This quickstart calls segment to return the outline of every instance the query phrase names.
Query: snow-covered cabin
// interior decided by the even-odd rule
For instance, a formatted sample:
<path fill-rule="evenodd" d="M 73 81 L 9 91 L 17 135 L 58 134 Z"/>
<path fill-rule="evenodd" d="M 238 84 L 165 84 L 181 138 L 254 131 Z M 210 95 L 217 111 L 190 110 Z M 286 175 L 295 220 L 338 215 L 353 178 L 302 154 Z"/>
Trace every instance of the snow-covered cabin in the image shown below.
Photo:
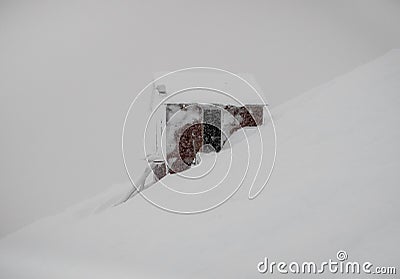
<path fill-rule="evenodd" d="M 168 173 L 175 173 L 184 171 L 197 163 L 197 152 L 219 152 L 223 147 L 230 136 L 236 131 L 244 127 L 256 127 L 264 124 L 265 108 L 266 104 L 260 89 L 251 75 L 247 74 L 239 74 L 257 90 L 258 94 L 245 82 L 236 77 L 226 73 L 211 73 L 202 71 L 193 73 L 182 72 L 165 77 L 155 82 L 153 88 L 153 105 L 161 104 L 158 108 L 156 135 L 157 152 L 167 161 L 160 161 L 154 170 L 156 179 L 160 179 Z"/>

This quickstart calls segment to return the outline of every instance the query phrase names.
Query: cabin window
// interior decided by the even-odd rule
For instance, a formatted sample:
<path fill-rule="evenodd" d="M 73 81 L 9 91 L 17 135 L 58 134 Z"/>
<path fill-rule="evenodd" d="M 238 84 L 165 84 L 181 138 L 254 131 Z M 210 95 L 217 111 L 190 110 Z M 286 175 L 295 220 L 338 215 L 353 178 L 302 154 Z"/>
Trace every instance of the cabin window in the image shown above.
<path fill-rule="evenodd" d="M 210 152 L 214 150 L 218 153 L 221 149 L 221 109 L 217 108 L 208 108 L 203 110 L 203 145 L 204 143 L 203 152 Z"/>

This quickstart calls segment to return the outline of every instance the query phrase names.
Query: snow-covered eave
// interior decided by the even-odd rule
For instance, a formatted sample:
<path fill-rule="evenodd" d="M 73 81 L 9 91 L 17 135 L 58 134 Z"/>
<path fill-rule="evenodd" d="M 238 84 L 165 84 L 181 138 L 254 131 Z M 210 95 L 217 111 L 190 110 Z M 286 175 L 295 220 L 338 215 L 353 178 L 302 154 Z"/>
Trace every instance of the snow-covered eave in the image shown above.
<path fill-rule="evenodd" d="M 181 101 L 177 101 L 175 102 L 167 102 L 163 103 L 166 105 L 173 104 L 186 104 L 190 105 L 193 104 L 208 105 L 212 105 L 223 106 L 227 105 L 240 106 L 269 106 L 269 104 L 257 103 L 245 103 L 241 104 L 233 103 L 225 103 L 207 102 L 193 102 Z"/>

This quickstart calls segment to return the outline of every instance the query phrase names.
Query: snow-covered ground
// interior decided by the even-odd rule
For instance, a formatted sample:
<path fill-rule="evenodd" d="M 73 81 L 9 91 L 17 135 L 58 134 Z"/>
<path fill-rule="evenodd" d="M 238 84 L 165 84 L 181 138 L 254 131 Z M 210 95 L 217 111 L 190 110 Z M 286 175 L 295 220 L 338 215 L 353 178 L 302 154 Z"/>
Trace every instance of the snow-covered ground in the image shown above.
<path fill-rule="evenodd" d="M 173 214 L 157 209 L 138 196 L 117 207 L 110 207 L 131 185 L 114 185 L 108 192 L 67 210 L 62 214 L 44 219 L 0 240 L 0 278 L 224 278 L 309 277 L 305 275 L 258 274 L 257 265 L 265 256 L 274 261 L 311 261 L 320 262 L 336 258 L 337 250 L 346 250 L 350 260 L 362 262 L 367 261 L 380 266 L 398 266 L 400 235 L 399 213 L 400 149 L 400 50 L 394 50 L 380 58 L 282 105 L 272 111 L 277 128 L 278 142 L 278 157 L 273 175 L 267 187 L 259 197 L 250 201 L 247 196 L 251 179 L 247 179 L 237 194 L 221 207 L 203 214 L 189 216 Z M 181 188 L 182 178 L 170 175 L 164 182 Z M 157 184 L 145 192 L 156 197 L 162 188 Z M 235 142 L 239 154 L 247 149 L 247 141 Z M 240 173 L 243 164 L 232 164 L 234 172 Z M 228 152 L 224 151 L 218 155 L 217 161 L 221 163 Z M 203 156 L 204 165 L 216 158 Z M 339 277 L 327 272 L 320 278 Z M 231 175 L 226 186 L 238 179 Z M 262 133 L 269 133 L 268 125 L 262 128 Z M 249 137 L 250 144 L 256 139 Z"/>

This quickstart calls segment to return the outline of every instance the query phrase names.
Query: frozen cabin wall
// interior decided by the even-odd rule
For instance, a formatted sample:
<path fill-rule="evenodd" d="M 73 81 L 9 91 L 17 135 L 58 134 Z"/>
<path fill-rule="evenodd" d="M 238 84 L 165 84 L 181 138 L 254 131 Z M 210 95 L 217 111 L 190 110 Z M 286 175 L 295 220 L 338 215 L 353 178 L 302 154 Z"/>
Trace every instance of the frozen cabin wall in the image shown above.
<path fill-rule="evenodd" d="M 236 131 L 244 127 L 255 127 L 263 124 L 263 105 L 256 105 L 240 106 L 216 104 L 165 104 L 166 116 L 166 125 L 165 129 L 166 139 L 166 152 L 167 168 L 164 164 L 161 169 L 155 174 L 159 180 L 165 174 L 161 172 L 175 173 L 183 171 L 187 169 L 192 165 L 196 164 L 196 155 L 199 151 L 206 152 L 219 152 L 222 148 L 229 137 Z"/>
<path fill-rule="evenodd" d="M 162 78 L 154 84 L 155 94 L 164 99 L 164 105 L 160 107 L 162 116 L 159 122 L 165 127 L 164 134 L 165 140 L 164 153 L 166 157 L 166 162 L 157 165 L 153 170 L 156 179 L 160 179 L 168 173 L 176 173 L 186 170 L 196 163 L 196 155 L 199 151 L 206 152 L 219 152 L 229 137 L 236 131 L 243 127 L 255 127 L 264 124 L 264 115 L 265 101 L 262 95 L 258 96 L 248 85 L 234 77 L 227 75 L 211 75 L 203 73 L 190 74 L 183 73 L 166 78 Z M 248 75 L 244 77 L 261 93 L 253 78 Z M 230 96 L 209 90 L 203 88 L 214 88 L 230 94 Z M 182 93 L 174 94 L 183 89 L 188 89 Z M 162 89 L 161 95 L 158 88 Z"/>

